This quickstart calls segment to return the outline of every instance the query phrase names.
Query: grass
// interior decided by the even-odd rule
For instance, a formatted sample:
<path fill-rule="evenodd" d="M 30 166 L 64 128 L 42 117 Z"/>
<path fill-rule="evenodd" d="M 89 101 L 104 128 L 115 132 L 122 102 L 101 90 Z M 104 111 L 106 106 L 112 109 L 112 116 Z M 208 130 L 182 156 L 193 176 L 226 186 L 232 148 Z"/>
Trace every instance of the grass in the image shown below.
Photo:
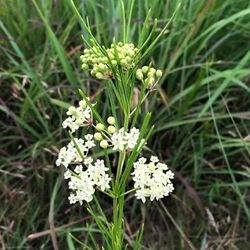
<path fill-rule="evenodd" d="M 129 242 L 134 240 L 134 234 L 141 222 L 145 221 L 145 232 L 142 249 L 249 249 L 249 235 L 250 211 L 249 207 L 250 149 L 249 132 L 250 122 L 249 99 L 250 93 L 249 76 L 250 53 L 249 38 L 250 5 L 248 1 L 241 0 L 236 3 L 232 0 L 224 1 L 205 0 L 195 1 L 134 1 L 130 30 L 122 31 L 122 9 L 118 1 L 75 1 L 82 16 L 87 16 L 95 37 L 105 45 L 110 45 L 114 36 L 117 41 L 122 40 L 123 33 L 128 34 L 129 41 L 140 45 L 142 29 L 146 35 L 154 23 L 152 18 L 157 18 L 159 25 L 151 39 L 157 36 L 180 2 L 181 6 L 174 20 L 164 34 L 163 38 L 151 50 L 155 65 L 165 71 L 159 88 L 145 104 L 145 109 L 152 112 L 153 122 L 157 125 L 150 143 L 150 149 L 158 154 L 176 173 L 175 192 L 173 196 L 158 203 L 147 204 L 143 206 L 130 197 L 125 211 L 127 228 L 125 239 Z M 86 207 L 69 206 L 66 198 L 67 190 L 61 179 L 60 171 L 54 165 L 58 150 L 65 142 L 66 137 L 61 127 L 65 109 L 69 103 L 73 103 L 81 97 L 76 94 L 78 88 L 83 88 L 90 94 L 100 100 L 104 115 L 108 110 L 108 104 L 102 102 L 105 91 L 100 83 L 95 81 L 81 71 L 79 57 L 84 47 L 81 34 L 88 39 L 86 31 L 82 30 L 70 7 L 68 0 L 56 1 L 16 1 L 0 1 L 0 18 L 0 80 L 1 84 L 0 103 L 1 118 L 0 125 L 1 150 L 0 211 L 0 249 L 54 249 L 58 248 L 78 249 L 80 245 L 72 239 L 71 234 L 87 243 L 91 241 L 91 237 L 100 235 L 93 222 L 87 216 Z M 151 8 L 148 24 L 143 27 L 143 21 Z M 125 10 L 129 10 L 133 1 L 125 2 Z M 148 63 L 152 57 L 145 57 L 143 62 Z M 107 201 L 103 200 L 109 214 Z"/>

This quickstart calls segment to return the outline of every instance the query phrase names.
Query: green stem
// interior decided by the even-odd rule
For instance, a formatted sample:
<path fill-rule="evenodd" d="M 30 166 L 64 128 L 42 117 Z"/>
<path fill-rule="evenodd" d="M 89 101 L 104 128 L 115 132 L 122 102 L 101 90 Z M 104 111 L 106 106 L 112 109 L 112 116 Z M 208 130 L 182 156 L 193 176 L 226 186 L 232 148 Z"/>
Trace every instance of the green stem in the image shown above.
<path fill-rule="evenodd" d="M 123 237 L 123 216 L 124 202 L 124 198 L 121 194 L 120 185 L 120 179 L 125 160 L 126 154 L 125 150 L 121 152 L 120 152 L 117 170 L 115 182 L 114 187 L 113 209 L 113 229 L 112 227 L 113 233 L 112 242 L 112 246 L 114 250 L 118 250 L 122 249 Z"/>

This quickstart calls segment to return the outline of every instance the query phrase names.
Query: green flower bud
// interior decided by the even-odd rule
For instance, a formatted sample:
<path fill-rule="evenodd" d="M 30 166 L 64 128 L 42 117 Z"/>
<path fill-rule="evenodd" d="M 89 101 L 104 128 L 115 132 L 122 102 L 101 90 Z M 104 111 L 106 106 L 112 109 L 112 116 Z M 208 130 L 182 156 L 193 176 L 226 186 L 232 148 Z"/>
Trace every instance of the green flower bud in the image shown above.
<path fill-rule="evenodd" d="M 94 134 L 94 138 L 98 141 L 101 141 L 102 139 L 103 138 L 101 133 L 98 132 Z"/>
<path fill-rule="evenodd" d="M 116 128 L 115 127 L 111 125 L 112 126 L 108 126 L 108 132 L 112 134 L 116 132 Z"/>
<path fill-rule="evenodd" d="M 91 51 L 88 49 L 84 49 L 84 53 L 87 54 Z"/>
<path fill-rule="evenodd" d="M 83 63 L 81 67 L 83 70 L 88 70 L 89 68 L 89 66 L 85 63 Z"/>
<path fill-rule="evenodd" d="M 154 77 L 154 73 L 152 72 L 148 72 L 147 76 L 150 77 Z"/>
<path fill-rule="evenodd" d="M 131 61 L 131 57 L 127 56 L 126 55 L 125 59 L 127 62 L 128 63 L 132 62 Z"/>
<path fill-rule="evenodd" d="M 158 70 L 156 71 L 156 75 L 159 79 L 162 75 L 162 71 L 161 70 Z"/>
<path fill-rule="evenodd" d="M 127 63 L 126 59 L 122 59 L 121 58 L 120 63 L 122 66 L 126 66 L 127 64 Z"/>
<path fill-rule="evenodd" d="M 133 50 L 131 50 L 127 52 L 128 56 L 133 57 L 135 53 Z"/>
<path fill-rule="evenodd" d="M 107 57 L 103 57 L 103 63 L 106 64 L 109 62 L 108 58 Z"/>
<path fill-rule="evenodd" d="M 81 100 L 79 103 L 79 106 L 83 108 L 86 108 L 87 106 L 87 104 L 85 100 Z"/>
<path fill-rule="evenodd" d="M 142 71 L 140 69 L 136 71 L 136 78 L 141 81 L 143 81 L 144 76 L 143 75 Z"/>
<path fill-rule="evenodd" d="M 76 112 L 76 108 L 74 106 L 70 106 L 68 109 L 68 110 L 71 115 L 75 113 Z"/>
<path fill-rule="evenodd" d="M 150 77 L 148 78 L 147 78 L 145 82 L 146 82 L 147 86 L 150 87 L 154 84 L 154 78 Z"/>
<path fill-rule="evenodd" d="M 98 69 L 101 71 L 105 71 L 107 68 L 107 66 L 102 63 L 101 62 L 98 66 Z"/>
<path fill-rule="evenodd" d="M 128 44 L 133 50 L 134 48 L 135 47 L 133 43 L 129 43 L 131 44 Z"/>
<path fill-rule="evenodd" d="M 117 61 L 115 60 L 111 60 L 111 62 L 113 66 L 117 66 Z"/>
<path fill-rule="evenodd" d="M 103 131 L 105 128 L 103 124 L 101 123 L 97 123 L 96 128 L 98 131 Z"/>
<path fill-rule="evenodd" d="M 108 56 L 110 59 L 110 60 L 114 59 L 114 55 L 111 51 L 110 53 L 109 51 Z"/>
<path fill-rule="evenodd" d="M 104 77 L 102 73 L 98 72 L 96 74 L 96 78 L 101 79 L 105 78 Z"/>
<path fill-rule="evenodd" d="M 107 122 L 111 125 L 114 125 L 116 122 L 115 118 L 112 116 L 111 116 L 107 118 Z"/>
<path fill-rule="evenodd" d="M 108 144 L 107 140 L 102 140 L 100 143 L 100 147 L 106 149 L 108 146 Z"/>
<path fill-rule="evenodd" d="M 148 71 L 149 66 L 148 68 L 148 66 L 143 66 L 142 69 L 142 71 L 145 75 Z"/>
<path fill-rule="evenodd" d="M 155 74 L 156 70 L 155 68 L 150 68 L 149 71 L 150 72 L 154 74 Z"/>

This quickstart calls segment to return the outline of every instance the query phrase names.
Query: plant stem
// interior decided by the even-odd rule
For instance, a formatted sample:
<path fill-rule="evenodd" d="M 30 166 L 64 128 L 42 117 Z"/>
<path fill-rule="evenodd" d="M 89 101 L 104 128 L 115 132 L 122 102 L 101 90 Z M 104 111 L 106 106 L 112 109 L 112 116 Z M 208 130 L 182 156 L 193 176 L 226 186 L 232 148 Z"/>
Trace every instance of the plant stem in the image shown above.
<path fill-rule="evenodd" d="M 124 202 L 124 198 L 121 194 L 120 185 L 120 178 L 125 160 L 126 154 L 125 150 L 121 152 L 120 152 L 117 170 L 115 183 L 114 188 L 113 209 L 113 231 L 112 244 L 113 250 L 118 250 L 122 249 L 123 237 L 123 216 Z"/>

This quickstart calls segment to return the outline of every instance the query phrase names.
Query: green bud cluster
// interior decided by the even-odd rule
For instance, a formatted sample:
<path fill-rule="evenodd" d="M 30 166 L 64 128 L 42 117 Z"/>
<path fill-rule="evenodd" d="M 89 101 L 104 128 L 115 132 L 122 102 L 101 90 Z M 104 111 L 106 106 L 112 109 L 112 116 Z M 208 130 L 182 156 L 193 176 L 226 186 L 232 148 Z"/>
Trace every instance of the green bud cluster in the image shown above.
<path fill-rule="evenodd" d="M 145 83 L 147 87 L 147 88 L 151 88 L 162 75 L 162 71 L 158 69 L 158 70 L 150 66 L 143 66 L 142 68 L 137 70 L 136 73 L 136 78 L 141 81 Z"/>
<path fill-rule="evenodd" d="M 105 149 L 106 148 L 109 146 L 108 139 L 110 135 L 114 134 L 117 130 L 115 126 L 116 122 L 115 118 L 112 116 L 111 116 L 107 118 L 107 122 L 108 124 L 107 129 L 105 125 L 101 123 L 97 123 L 95 127 L 98 132 L 97 131 L 94 135 L 95 140 L 100 142 L 100 147 Z"/>
<path fill-rule="evenodd" d="M 119 67 L 125 72 L 134 66 L 134 59 L 138 51 L 132 43 L 126 44 L 120 42 L 116 44 L 112 43 L 110 48 L 106 49 L 106 53 L 100 52 L 95 46 L 89 49 L 85 49 L 83 54 L 80 58 L 82 62 L 82 70 L 90 70 L 91 75 L 99 79 L 109 79 L 113 78 L 112 70 L 110 69 Z"/>

